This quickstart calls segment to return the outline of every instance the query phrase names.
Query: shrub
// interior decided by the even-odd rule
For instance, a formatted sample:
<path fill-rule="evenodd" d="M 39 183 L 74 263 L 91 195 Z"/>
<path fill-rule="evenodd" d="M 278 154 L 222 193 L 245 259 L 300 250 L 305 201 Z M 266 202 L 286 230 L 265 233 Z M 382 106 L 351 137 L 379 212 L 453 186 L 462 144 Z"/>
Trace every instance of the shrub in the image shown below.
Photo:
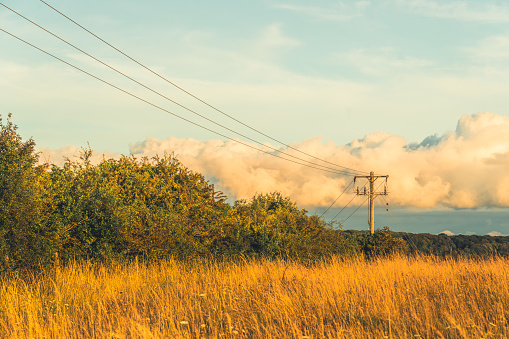
<path fill-rule="evenodd" d="M 46 170 L 47 166 L 37 166 L 38 156 L 34 149 L 35 143 L 31 138 L 24 142 L 17 131 L 17 126 L 11 122 L 11 113 L 5 125 L 0 117 L 0 270 L 15 269 L 21 267 L 30 267 L 49 262 L 52 256 L 52 247 L 48 237 L 49 230 L 45 226 L 45 221 L 49 213 L 47 203 L 47 191 L 49 182 Z"/>
<path fill-rule="evenodd" d="M 374 234 L 364 233 L 360 233 L 354 237 L 359 245 L 360 252 L 368 258 L 373 258 L 383 256 L 388 256 L 396 254 L 403 254 L 407 252 L 408 248 L 406 242 L 401 238 L 392 237 L 391 231 L 389 227 L 385 227 L 381 230 L 376 230 Z"/>
<path fill-rule="evenodd" d="M 84 149 L 79 160 L 68 160 L 63 167 L 38 166 L 38 154 L 34 151 L 35 143 L 32 139 L 23 141 L 9 117 L 5 125 L 0 118 L 0 270 L 49 265 L 54 259 L 64 260 L 89 258 L 103 260 L 122 259 L 140 256 L 149 259 L 167 257 L 179 258 L 252 256 L 257 257 L 281 257 L 306 260 L 312 260 L 336 254 L 349 254 L 361 251 L 370 257 L 404 251 L 404 241 L 392 238 L 388 229 L 377 231 L 374 236 L 360 236 L 352 240 L 316 215 L 309 215 L 288 198 L 277 192 L 256 195 L 250 200 L 238 200 L 232 207 L 224 201 L 226 197 L 201 175 L 186 168 L 172 154 L 159 157 L 137 159 L 133 156 L 104 160 L 97 165 L 90 164 L 92 150 Z"/>
<path fill-rule="evenodd" d="M 314 259 L 335 253 L 341 253 L 345 251 L 346 245 L 344 237 L 332 229 L 333 225 L 314 215 L 308 216 L 306 210 L 298 208 L 296 204 L 276 191 L 272 193 L 255 195 L 250 201 L 242 200 L 236 202 L 230 214 L 230 218 L 234 220 L 237 245 L 235 252 L 250 255 L 260 255 L 272 257 L 276 256 L 306 259 Z"/>
<path fill-rule="evenodd" d="M 179 257 L 210 254 L 209 244 L 222 221 L 228 208 L 221 193 L 214 190 L 213 186 L 206 181 L 203 176 L 186 168 L 173 156 L 138 160 L 134 157 L 123 157 L 118 160 L 106 160 L 95 166 L 90 165 L 89 159 L 92 151 L 84 151 L 80 161 L 68 162 L 63 168 L 53 167 L 52 174 L 53 191 L 56 208 L 54 222 L 61 225 L 59 229 L 65 230 L 64 241 L 60 243 L 60 250 L 68 257 L 77 257 L 90 256 L 99 258 L 142 255 L 146 257 L 158 257 L 172 255 Z"/>

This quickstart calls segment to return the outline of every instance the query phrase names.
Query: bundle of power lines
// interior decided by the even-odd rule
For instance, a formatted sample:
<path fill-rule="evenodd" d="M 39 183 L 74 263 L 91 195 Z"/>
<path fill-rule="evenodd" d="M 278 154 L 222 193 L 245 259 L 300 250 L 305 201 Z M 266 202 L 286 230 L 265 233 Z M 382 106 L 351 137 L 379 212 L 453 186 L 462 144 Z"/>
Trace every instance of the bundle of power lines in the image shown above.
<path fill-rule="evenodd" d="M 59 15 L 102 42 L 123 56 L 136 64 L 192 98 L 221 114 L 236 123 L 241 125 L 258 134 L 285 147 L 285 151 L 263 143 L 256 139 L 243 134 L 200 113 L 183 105 L 137 80 L 80 48 L 47 29 L 15 10 L 2 3 L 0 5 L 18 16 L 22 19 L 44 31 L 69 46 L 145 89 L 216 126 L 221 127 L 233 135 L 228 135 L 217 131 L 173 112 L 153 102 L 116 85 L 73 64 L 4 29 L 0 26 L 0 31 L 5 33 L 25 44 L 107 85 L 155 108 L 193 125 L 213 133 L 223 138 L 277 158 L 317 170 L 341 176 L 352 176 L 368 174 L 367 172 L 336 164 L 298 149 L 271 136 L 228 114 L 188 91 L 142 63 L 103 39 L 45 1 L 39 0 Z M 353 180 L 328 208 L 323 212 L 322 216 L 330 209 L 352 184 Z M 332 220 L 336 219 L 339 215 L 353 201 L 355 195 L 335 216 Z M 347 220 L 365 203 L 367 199 L 348 216 L 343 222 Z M 289 150 L 293 151 L 299 156 L 290 154 Z M 247 140 L 257 145 L 249 144 Z"/>

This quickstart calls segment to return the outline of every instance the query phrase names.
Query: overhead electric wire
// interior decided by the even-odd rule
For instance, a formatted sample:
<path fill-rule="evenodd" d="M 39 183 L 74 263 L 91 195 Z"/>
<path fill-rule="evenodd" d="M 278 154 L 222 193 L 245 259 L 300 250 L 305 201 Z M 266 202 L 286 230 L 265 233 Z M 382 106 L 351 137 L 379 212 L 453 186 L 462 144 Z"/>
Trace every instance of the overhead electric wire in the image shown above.
<path fill-rule="evenodd" d="M 347 207 L 357 196 L 358 195 L 354 195 L 350 201 L 331 219 L 331 222 L 335 220 Z M 366 184 L 362 187 L 364 187 L 368 184 L 366 183 L 364 183 Z"/>
<path fill-rule="evenodd" d="M 333 163 L 317 157 L 300 150 L 274 138 L 248 125 L 219 109 L 179 86 L 145 65 L 130 56 L 116 47 L 106 41 L 69 17 L 43 0 L 39 0 L 53 10 L 93 36 L 140 66 L 178 89 L 216 111 L 238 123 L 258 133 L 263 136 L 284 146 L 312 158 L 349 171 L 367 174 L 368 172 L 357 170 Z"/>
<path fill-rule="evenodd" d="M 399 227 L 402 232 L 407 233 L 405 232 L 404 231 L 404 227 L 389 204 L 389 203 L 385 198 L 384 196 L 381 196 L 385 202 L 387 207 L 386 209 L 389 213 L 394 221 L 395 221 L 395 223 L 399 224 Z M 407 241 L 414 249 L 416 253 L 418 252 L 418 248 L 417 247 L 407 234 Z"/>
<path fill-rule="evenodd" d="M 212 120 L 201 114 L 181 104 L 143 84 L 122 72 L 113 67 L 90 54 L 69 42 L 38 24 L 12 9 L 0 2 L 0 4 L 27 21 L 38 27 L 58 39 L 82 53 L 128 79 L 148 90 L 179 106 L 180 107 L 202 118 L 235 134 L 255 143 L 292 158 L 297 159 L 306 163 L 321 167 L 343 175 L 355 175 L 344 170 L 340 170 L 331 167 L 318 164 L 287 153 L 268 145 L 263 145 L 263 143 L 249 137 Z"/>
<path fill-rule="evenodd" d="M 361 208 L 359 207 L 362 207 L 369 198 L 368 196 L 362 203 L 363 204 L 361 204 L 344 220 L 342 220 L 342 224 L 344 223 L 354 214 Z"/>
<path fill-rule="evenodd" d="M 337 201 L 346 191 L 354 181 L 352 178 L 352 181 L 348 184 L 343 191 L 334 201 L 321 215 L 320 217 L 321 217 L 334 205 Z"/>
<path fill-rule="evenodd" d="M 353 195 L 355 196 L 350 200 L 348 204 L 343 207 L 341 211 L 336 214 L 336 215 L 331 221 L 336 219 L 343 210 L 354 200 L 357 195 Z M 344 220 L 342 221 L 344 222 L 350 218 L 365 202 L 369 197 L 369 195 L 364 202 L 360 205 L 355 210 L 351 215 Z M 382 181 L 376 188 L 375 191 L 375 193 L 378 189 L 383 183 Z M 367 181 L 362 188 L 364 188 L 368 183 Z"/>
<path fill-rule="evenodd" d="M 0 27 L 0 31 L 1 31 L 30 46 L 66 64 L 71 67 L 96 79 L 116 89 L 137 99 L 176 117 L 189 123 L 225 138 L 225 139 L 233 141 L 261 152 L 266 152 L 265 150 L 258 148 L 236 139 L 227 136 L 221 133 L 199 124 L 181 116 L 157 105 L 149 101 L 127 91 L 80 68 L 48 52 L 34 45 L 11 33 L 1 28 Z M 338 171 L 333 171 L 313 166 L 303 163 L 285 158 L 273 153 L 268 153 L 268 154 L 278 158 L 298 164 L 304 166 L 327 172 L 338 174 Z M 345 173 L 345 175 L 352 175 L 349 173 Z"/>
<path fill-rule="evenodd" d="M 381 196 L 384 201 L 386 204 L 386 209 L 389 213 L 393 219 L 398 225 L 403 230 L 404 227 L 403 226 L 392 209 L 388 202 L 385 198 L 384 196 Z"/>
<path fill-rule="evenodd" d="M 386 205 L 385 206 L 386 211 L 387 211 L 395 223 L 401 231 L 403 231 L 403 227 L 399 220 L 393 211 L 389 204 L 385 198 L 386 197 L 381 196 L 381 197 L 384 201 Z"/>

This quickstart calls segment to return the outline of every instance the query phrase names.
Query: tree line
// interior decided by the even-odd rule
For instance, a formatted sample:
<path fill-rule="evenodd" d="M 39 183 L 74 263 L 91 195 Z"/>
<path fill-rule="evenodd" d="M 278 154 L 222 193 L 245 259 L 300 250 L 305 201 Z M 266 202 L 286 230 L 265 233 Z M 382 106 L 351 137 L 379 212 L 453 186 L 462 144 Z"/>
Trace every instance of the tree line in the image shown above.
<path fill-rule="evenodd" d="M 406 253 L 410 255 L 430 255 L 440 257 L 478 257 L 509 256 L 509 236 L 473 235 L 447 235 L 444 233 L 439 234 L 395 232 L 389 231 L 391 236 L 396 239 L 400 239 L 404 241 L 406 245 Z M 351 230 L 341 231 L 349 237 L 355 238 L 367 233 L 366 231 Z"/>
<path fill-rule="evenodd" d="M 406 233 L 394 233 L 394 236 L 406 240 L 409 253 L 419 253 L 427 255 L 432 255 L 445 257 L 452 256 L 486 257 L 499 255 L 504 256 L 509 255 L 509 236 L 471 235 L 455 235 L 449 236 L 443 233 L 438 235 L 423 233 L 416 234 Z"/>
<path fill-rule="evenodd" d="M 391 236 L 388 230 L 379 231 L 374 237 L 362 235 L 353 237 L 337 231 L 335 225 L 315 215 L 309 215 L 288 198 L 279 193 L 257 194 L 250 199 L 237 201 L 232 205 L 226 202 L 226 196 L 206 180 L 203 175 L 189 170 L 172 155 L 138 159 L 133 156 L 104 160 L 98 164 L 91 164 L 92 150 L 84 148 L 78 160 L 68 159 L 62 167 L 48 164 L 40 165 L 33 138 L 23 141 L 9 115 L 7 121 L 0 120 L 0 270 L 49 266 L 56 261 L 63 262 L 83 259 L 106 260 L 120 260 L 138 257 L 149 259 L 168 257 L 180 259 L 230 257 L 282 257 L 311 260 L 336 254 L 348 256 L 361 254 L 376 255 L 406 250 L 404 242 Z"/>
<path fill-rule="evenodd" d="M 391 232 L 387 227 L 371 235 L 367 232 L 341 230 L 340 225 L 329 222 L 300 208 L 290 199 L 277 192 L 255 195 L 250 199 L 227 203 L 225 195 L 211 184 L 199 173 L 189 170 L 172 155 L 138 159 L 133 156 L 104 160 L 98 164 L 91 164 L 92 150 L 84 149 L 77 160 L 68 159 L 62 167 L 48 164 L 40 165 L 33 138 L 23 141 L 9 115 L 5 123 L 0 117 L 0 271 L 49 266 L 56 261 L 62 262 L 85 259 L 102 260 L 120 260 L 141 257 L 149 260 L 166 257 L 179 259 L 249 257 L 281 257 L 302 260 L 315 260 L 333 255 L 370 257 L 398 253 L 421 254 L 443 256 L 485 256 L 509 254 L 509 237 L 416 234 Z"/>

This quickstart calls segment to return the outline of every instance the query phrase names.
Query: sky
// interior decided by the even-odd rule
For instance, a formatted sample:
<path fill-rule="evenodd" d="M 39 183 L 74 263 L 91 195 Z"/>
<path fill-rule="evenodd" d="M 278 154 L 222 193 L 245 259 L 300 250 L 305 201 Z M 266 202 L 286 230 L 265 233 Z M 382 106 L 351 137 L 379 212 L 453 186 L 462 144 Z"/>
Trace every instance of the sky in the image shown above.
<path fill-rule="evenodd" d="M 48 3 L 132 57 L 203 100 L 244 123 L 299 150 L 346 167 L 389 175 L 389 196 L 377 199 L 376 224 L 403 231 L 438 233 L 447 229 L 456 234 L 509 234 L 509 95 L 509 1 L 430 1 L 426 0 L 334 1 L 171 1 L 97 0 L 81 1 L 47 0 Z M 229 119 L 142 68 L 71 23 L 38 0 L 7 0 L 2 3 L 141 83 L 204 116 L 265 145 L 267 152 L 259 152 L 189 123 L 127 95 L 1 32 L 0 37 L 0 113 L 4 118 L 10 111 L 24 138 L 34 137 L 43 160 L 58 164 L 88 145 L 95 150 L 96 160 L 124 155 L 149 156 L 174 152 L 185 166 L 202 173 L 233 200 L 249 198 L 255 194 L 279 190 L 313 213 L 321 214 L 347 187 L 352 178 L 300 166 L 271 156 L 270 146 L 284 152 L 286 147 Z M 86 71 L 171 112 L 227 136 L 241 139 L 253 146 L 258 145 L 205 120 L 130 81 L 0 6 L 0 27 Z M 344 222 L 344 228 L 367 228 L 367 207 L 362 208 L 347 218 L 364 200 L 356 197 L 337 219 Z M 324 216 L 330 220 L 354 197 L 350 188 Z M 395 219 L 382 206 L 391 205 Z"/>

